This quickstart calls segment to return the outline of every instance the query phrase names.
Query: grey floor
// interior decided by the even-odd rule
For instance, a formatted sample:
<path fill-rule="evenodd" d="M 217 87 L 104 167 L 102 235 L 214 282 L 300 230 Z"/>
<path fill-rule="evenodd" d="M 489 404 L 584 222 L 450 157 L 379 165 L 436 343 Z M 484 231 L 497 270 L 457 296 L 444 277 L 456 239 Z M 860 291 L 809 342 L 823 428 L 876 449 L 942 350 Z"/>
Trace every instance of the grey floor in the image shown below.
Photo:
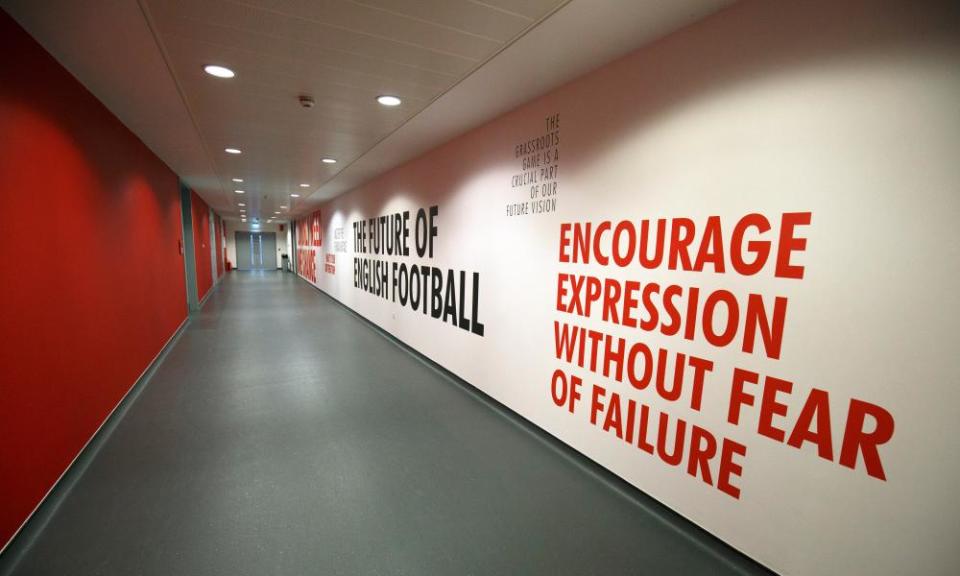
<path fill-rule="evenodd" d="M 757 573 L 757 567 L 656 508 L 518 423 L 401 348 L 313 288 L 287 273 L 233 273 L 220 285 L 46 523 L 0 562 L 11 573 L 29 575 L 323 575 L 734 574 Z"/>

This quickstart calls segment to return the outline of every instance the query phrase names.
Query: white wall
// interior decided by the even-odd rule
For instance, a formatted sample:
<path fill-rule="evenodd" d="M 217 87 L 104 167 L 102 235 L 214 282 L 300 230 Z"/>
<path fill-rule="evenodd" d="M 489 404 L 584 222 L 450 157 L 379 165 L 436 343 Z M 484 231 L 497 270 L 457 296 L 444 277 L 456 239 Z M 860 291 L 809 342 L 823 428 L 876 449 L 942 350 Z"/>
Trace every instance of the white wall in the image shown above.
<path fill-rule="evenodd" d="M 289 225 L 285 223 L 281 223 L 261 224 L 259 228 L 255 229 L 250 224 L 232 220 L 226 220 L 226 236 L 227 258 L 234 270 L 237 264 L 236 253 L 236 237 L 235 232 L 240 231 L 249 231 L 272 232 L 276 233 L 277 251 L 276 259 L 278 268 L 282 266 L 281 254 L 288 253 L 289 240 L 288 231 Z M 279 231 L 280 225 L 284 226 L 284 231 Z"/>
<path fill-rule="evenodd" d="M 745 2 L 550 93 L 323 206 L 324 244 L 317 252 L 317 286 L 405 342 L 727 542 L 782 574 L 956 574 L 960 566 L 960 497 L 955 431 L 960 418 L 960 340 L 955 325 L 960 312 L 960 37 L 955 2 Z M 787 301 L 780 354 L 744 350 L 742 329 L 728 347 L 709 343 L 698 326 L 691 339 L 605 321 L 598 305 L 587 318 L 557 310 L 558 279 L 568 273 L 660 284 L 729 292 L 741 303 L 754 293 L 770 304 L 779 296 Z M 562 224 L 690 218 L 701 231 L 711 216 L 719 216 L 726 271 L 693 271 L 560 262 Z M 702 406 L 694 408 L 691 368 L 679 401 L 666 400 L 652 385 L 643 390 L 555 357 L 554 322 L 568 323 L 714 362 L 704 381 Z M 482 337 L 393 301 L 354 287 L 353 263 L 356 255 L 395 264 L 425 265 L 480 274 L 479 317 L 485 327 Z M 673 467 L 604 428 L 613 392 L 629 402 L 688 425 L 743 446 L 747 454 L 732 457 L 743 473 L 729 476 L 739 493 L 718 489 L 719 455 L 711 459 L 712 482 L 688 473 L 688 461 Z M 755 275 L 735 273 L 731 265 L 731 232 L 740 218 L 754 212 L 771 220 L 770 232 L 748 229 L 747 240 L 778 239 L 782 214 L 809 213 L 811 222 L 795 229 L 806 245 L 793 251 L 789 263 L 803 267 L 803 279 L 776 276 L 772 263 Z M 352 226 L 363 219 L 438 205 L 435 256 L 360 254 Z M 559 166 L 555 212 L 511 215 L 510 207 L 530 201 L 529 185 L 512 186 L 523 170 L 516 146 L 554 130 L 547 119 L 559 114 L 559 155 L 546 163 Z M 869 438 L 880 415 L 857 423 L 847 412 L 861 401 L 895 420 L 894 436 L 875 447 L 885 479 L 867 473 L 864 450 L 854 443 L 854 467 L 839 465 L 847 425 Z M 807 407 L 824 419 L 799 428 L 833 445 L 823 458 L 810 440 L 795 448 L 761 433 L 763 417 L 789 437 Z M 761 382 L 745 386 L 754 399 L 735 424 L 729 419 L 735 368 L 761 373 Z M 584 379 L 572 413 L 551 398 L 555 371 Z M 607 390 L 598 423 L 591 423 L 591 392 L 596 384 Z M 767 375 L 791 382 L 791 392 L 778 391 Z M 345 230 L 344 251 L 334 249 L 336 230 Z M 324 258 L 334 255 L 335 273 L 324 272 Z M 808 402 L 829 395 L 829 407 Z M 719 312 L 713 325 L 723 327 L 727 315 Z"/>

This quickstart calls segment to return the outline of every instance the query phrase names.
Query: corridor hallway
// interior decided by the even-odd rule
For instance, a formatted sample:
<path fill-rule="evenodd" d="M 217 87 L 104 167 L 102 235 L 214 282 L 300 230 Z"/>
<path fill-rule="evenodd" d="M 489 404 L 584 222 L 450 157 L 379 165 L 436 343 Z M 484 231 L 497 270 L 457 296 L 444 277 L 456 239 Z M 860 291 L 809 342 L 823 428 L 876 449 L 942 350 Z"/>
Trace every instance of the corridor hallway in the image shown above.
<path fill-rule="evenodd" d="M 40 533 L 0 558 L 0 572 L 21 575 L 335 575 L 652 574 L 755 574 L 755 566 L 583 460 L 406 351 L 347 310 L 292 274 L 233 272 L 226 277 L 171 350 Z"/>

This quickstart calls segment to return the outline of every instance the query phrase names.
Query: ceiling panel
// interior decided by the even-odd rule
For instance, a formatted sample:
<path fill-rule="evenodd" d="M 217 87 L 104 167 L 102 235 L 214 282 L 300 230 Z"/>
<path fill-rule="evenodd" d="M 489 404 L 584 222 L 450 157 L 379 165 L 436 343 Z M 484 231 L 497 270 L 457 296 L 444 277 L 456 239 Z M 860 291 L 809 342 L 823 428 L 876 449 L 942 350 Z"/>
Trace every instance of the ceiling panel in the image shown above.
<path fill-rule="evenodd" d="M 501 44 L 522 31 L 529 23 L 503 31 L 501 40 L 481 37 L 434 23 L 346 0 L 233 0 L 246 6 L 255 6 L 264 12 L 273 12 L 310 23 L 318 34 L 328 34 L 337 29 L 372 39 L 385 39 L 397 44 L 405 44 L 412 47 L 419 47 L 441 54 L 453 55 L 472 59 L 480 59 Z M 413 6 L 421 1 L 406 0 L 404 4 Z"/>
<path fill-rule="evenodd" d="M 555 7 L 555 3 L 550 0 L 470 0 L 472 3 L 481 5 L 528 18 L 536 19 L 547 13 Z"/>
<path fill-rule="evenodd" d="M 274 55 L 242 49 L 231 49 L 199 42 L 183 41 L 176 43 L 167 50 L 170 57 L 184 66 L 181 75 L 183 81 L 193 83 L 209 82 L 210 78 L 195 63 L 218 63 L 244 61 L 244 76 L 232 80 L 225 88 L 236 89 L 238 85 L 274 85 L 279 82 L 288 85 L 319 88 L 330 86 L 351 89 L 361 89 L 378 94 L 389 88 L 402 89 L 404 94 L 410 97 L 428 100 L 438 91 L 449 85 L 450 77 L 420 71 L 416 74 L 390 74 L 386 76 L 321 64 L 301 54 L 293 55 Z"/>
<path fill-rule="evenodd" d="M 509 12 L 467 0 L 423 0 L 416 2 L 404 0 L 357 0 L 358 4 L 374 7 L 395 14 L 446 27 L 500 43 L 508 41 L 532 23 L 533 19 L 543 15 L 556 6 L 555 2 L 544 3 L 542 9 L 532 17 Z"/>
<path fill-rule="evenodd" d="M 174 5 L 165 1 L 153 2 L 160 7 L 152 11 L 158 29 L 166 43 L 193 40 L 227 48 L 256 52 L 268 50 L 273 54 L 281 53 L 290 57 L 298 56 L 319 59 L 317 64 L 330 64 L 349 69 L 355 67 L 361 70 L 372 65 L 388 63 L 397 67 L 396 75 L 410 69 L 421 69 L 447 75 L 457 76 L 468 70 L 492 48 L 490 42 L 475 57 L 434 50 L 418 45 L 340 28 L 320 25 L 316 22 L 275 12 L 256 9 L 223 0 L 204 0 L 197 9 L 185 14 L 174 10 Z"/>

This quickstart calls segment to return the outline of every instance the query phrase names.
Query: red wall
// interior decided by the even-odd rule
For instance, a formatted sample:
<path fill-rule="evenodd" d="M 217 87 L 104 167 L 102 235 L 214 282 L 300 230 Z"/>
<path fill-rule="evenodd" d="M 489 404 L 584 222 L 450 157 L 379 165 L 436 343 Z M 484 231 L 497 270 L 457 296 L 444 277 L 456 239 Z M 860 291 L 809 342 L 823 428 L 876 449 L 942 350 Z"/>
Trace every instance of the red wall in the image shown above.
<path fill-rule="evenodd" d="M 177 176 L 0 9 L 0 52 L 7 55 L 0 70 L 0 226 L 2 230 L 0 280 L 3 296 L 0 326 L 0 548 L 7 542 L 186 317 L 183 261 L 179 251 L 181 231 Z"/>
<path fill-rule="evenodd" d="M 200 196 L 191 190 L 191 202 L 196 272 L 198 299 L 203 299 L 213 284 L 211 264 L 210 227 L 210 209 Z"/>

